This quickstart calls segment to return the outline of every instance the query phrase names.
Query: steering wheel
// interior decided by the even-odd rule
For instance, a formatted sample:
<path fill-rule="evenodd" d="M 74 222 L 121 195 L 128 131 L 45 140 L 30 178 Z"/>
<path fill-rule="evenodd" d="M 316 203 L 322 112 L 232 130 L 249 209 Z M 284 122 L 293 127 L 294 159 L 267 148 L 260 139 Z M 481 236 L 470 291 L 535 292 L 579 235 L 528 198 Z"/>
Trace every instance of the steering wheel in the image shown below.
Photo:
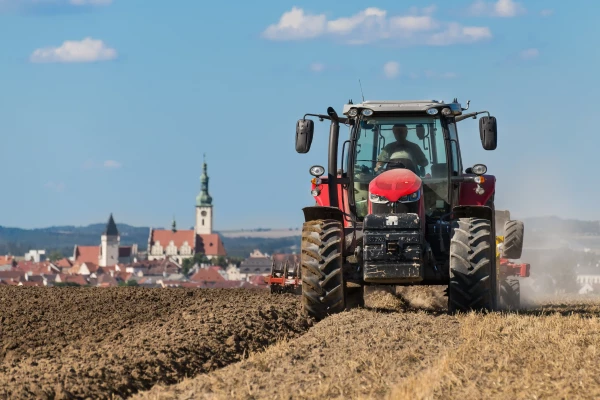
<path fill-rule="evenodd" d="M 396 158 L 394 159 L 390 159 L 387 163 L 383 171 L 387 171 L 393 169 L 399 168 L 408 169 L 417 174 L 417 171 L 416 166 L 411 159 L 405 158 Z"/>

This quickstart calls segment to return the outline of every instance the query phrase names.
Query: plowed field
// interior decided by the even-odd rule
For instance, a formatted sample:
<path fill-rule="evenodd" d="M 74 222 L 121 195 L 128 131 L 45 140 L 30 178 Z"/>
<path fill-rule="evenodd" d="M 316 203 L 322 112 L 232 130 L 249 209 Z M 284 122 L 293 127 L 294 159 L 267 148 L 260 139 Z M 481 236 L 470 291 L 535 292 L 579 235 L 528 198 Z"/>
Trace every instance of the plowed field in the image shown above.
<path fill-rule="evenodd" d="M 150 389 L 155 383 L 172 384 L 186 377 L 213 370 L 242 359 L 244 354 L 259 351 L 279 340 L 296 337 L 308 328 L 310 321 L 301 316 L 297 299 L 290 295 L 278 296 L 277 304 L 271 304 L 269 297 L 263 290 L 207 290 L 116 288 L 34 288 L 0 287 L 0 398 L 113 398 L 126 397 L 142 389 Z"/>
<path fill-rule="evenodd" d="M 373 293 L 367 300 L 367 307 L 336 315 L 315 324 L 301 314 L 299 298 L 292 295 L 270 295 L 267 291 L 154 289 L 2 288 L 0 292 L 1 351 L 0 356 L 0 398 L 23 398 L 247 399 L 334 398 L 417 399 L 424 398 L 481 399 L 600 398 L 600 305 L 575 299 L 560 303 L 553 301 L 516 313 L 445 315 L 443 291 L 438 288 L 402 289 L 397 296 L 387 293 Z"/>

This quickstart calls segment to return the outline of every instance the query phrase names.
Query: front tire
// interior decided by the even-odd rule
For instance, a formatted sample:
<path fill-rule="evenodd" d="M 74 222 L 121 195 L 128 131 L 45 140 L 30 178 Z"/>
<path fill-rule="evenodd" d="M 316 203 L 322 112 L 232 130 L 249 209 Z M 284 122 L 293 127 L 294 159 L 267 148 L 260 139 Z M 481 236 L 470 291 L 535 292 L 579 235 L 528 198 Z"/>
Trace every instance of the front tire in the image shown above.
<path fill-rule="evenodd" d="M 511 259 L 515 260 L 521 258 L 524 240 L 524 225 L 522 221 L 510 220 L 505 223 L 504 230 L 505 231 L 504 240 L 502 247 L 503 258 Z"/>
<path fill-rule="evenodd" d="M 515 278 L 509 278 L 501 282 L 500 287 L 500 299 L 503 310 L 516 310 L 520 309 L 520 281 Z"/>
<path fill-rule="evenodd" d="M 486 310 L 490 311 L 496 309 L 496 274 L 495 251 L 491 221 L 477 218 L 462 218 L 454 223 L 450 249 L 450 279 L 448 293 L 448 308 L 450 313 L 465 312 L 473 310 L 480 311 Z"/>
<path fill-rule="evenodd" d="M 303 306 L 305 312 L 319 321 L 329 315 L 343 311 L 345 307 L 345 292 L 342 263 L 343 241 L 343 228 L 342 223 L 336 220 L 315 220 L 304 223 L 302 228 L 301 261 L 302 290 Z"/>

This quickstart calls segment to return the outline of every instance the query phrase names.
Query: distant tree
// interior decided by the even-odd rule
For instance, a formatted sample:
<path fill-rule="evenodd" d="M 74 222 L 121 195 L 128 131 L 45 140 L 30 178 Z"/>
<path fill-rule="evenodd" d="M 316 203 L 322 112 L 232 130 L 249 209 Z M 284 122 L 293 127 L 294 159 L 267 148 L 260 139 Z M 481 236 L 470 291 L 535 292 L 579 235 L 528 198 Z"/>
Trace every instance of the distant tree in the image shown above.
<path fill-rule="evenodd" d="M 225 268 L 227 265 L 228 264 L 226 259 L 222 256 L 218 256 L 211 259 L 211 261 L 212 265 L 217 266 L 221 266 L 219 267 Z"/>
<path fill-rule="evenodd" d="M 193 262 L 194 263 L 192 258 L 187 258 L 183 260 L 182 265 L 182 273 L 187 276 L 189 272 L 193 266 Z"/>
<path fill-rule="evenodd" d="M 202 264 L 209 263 L 209 260 L 204 253 L 196 253 L 193 258 L 194 264 Z"/>
<path fill-rule="evenodd" d="M 55 262 L 65 257 L 63 255 L 61 252 L 57 251 L 52 251 L 54 252 L 51 252 L 48 258 L 51 262 Z"/>

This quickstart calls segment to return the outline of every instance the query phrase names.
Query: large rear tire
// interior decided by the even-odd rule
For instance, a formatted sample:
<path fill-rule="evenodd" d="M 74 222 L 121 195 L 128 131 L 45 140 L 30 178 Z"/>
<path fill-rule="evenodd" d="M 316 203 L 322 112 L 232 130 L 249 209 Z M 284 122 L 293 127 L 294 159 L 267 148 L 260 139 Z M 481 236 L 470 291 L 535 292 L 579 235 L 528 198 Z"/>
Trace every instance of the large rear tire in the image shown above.
<path fill-rule="evenodd" d="M 516 310 L 520 309 L 520 281 L 515 278 L 509 278 L 501 282 L 500 287 L 500 298 L 502 309 L 507 310 Z"/>
<path fill-rule="evenodd" d="M 524 225 L 522 221 L 512 220 L 506 222 L 504 228 L 504 242 L 502 246 L 502 252 L 503 258 L 511 259 L 515 260 L 521 258 L 524 240 Z"/>
<path fill-rule="evenodd" d="M 448 308 L 450 313 L 463 312 L 474 310 L 481 311 L 486 310 L 490 311 L 496 309 L 496 274 L 495 251 L 491 222 L 489 220 L 474 218 L 462 218 L 454 223 L 450 249 L 450 278 L 448 294 Z"/>
<path fill-rule="evenodd" d="M 334 220 L 316 220 L 303 223 L 301 250 L 301 267 L 303 307 L 305 312 L 319 321 L 329 315 L 343 311 L 345 307 L 345 290 L 343 278 L 342 258 L 343 246 L 343 227 L 340 221 Z"/>

